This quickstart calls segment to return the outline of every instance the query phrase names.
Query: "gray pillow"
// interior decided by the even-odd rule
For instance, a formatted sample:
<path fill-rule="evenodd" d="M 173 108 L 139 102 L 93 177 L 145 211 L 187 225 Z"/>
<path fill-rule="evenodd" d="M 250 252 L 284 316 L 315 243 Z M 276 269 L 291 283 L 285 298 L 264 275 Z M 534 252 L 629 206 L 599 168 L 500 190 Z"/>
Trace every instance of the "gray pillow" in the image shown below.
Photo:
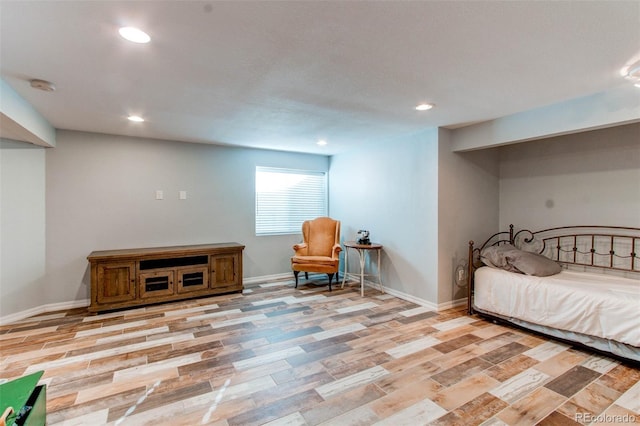
<path fill-rule="evenodd" d="M 493 246 L 483 249 L 480 256 L 482 260 L 486 265 L 512 272 L 521 273 L 534 276 L 548 276 L 556 274 L 561 271 L 561 266 L 556 262 L 540 254 L 520 250 L 509 244 L 498 246 Z"/>
<path fill-rule="evenodd" d="M 496 268 L 518 273 L 522 273 L 521 271 L 509 264 L 506 254 L 507 253 L 512 250 L 517 250 L 515 247 L 509 244 L 490 246 L 485 248 L 481 251 L 480 258 L 485 265 Z"/>
<path fill-rule="evenodd" d="M 561 266 L 556 262 L 540 254 L 515 249 L 506 253 L 508 263 L 523 273 L 529 275 L 542 277 L 547 276 L 554 275 L 561 272 Z"/>

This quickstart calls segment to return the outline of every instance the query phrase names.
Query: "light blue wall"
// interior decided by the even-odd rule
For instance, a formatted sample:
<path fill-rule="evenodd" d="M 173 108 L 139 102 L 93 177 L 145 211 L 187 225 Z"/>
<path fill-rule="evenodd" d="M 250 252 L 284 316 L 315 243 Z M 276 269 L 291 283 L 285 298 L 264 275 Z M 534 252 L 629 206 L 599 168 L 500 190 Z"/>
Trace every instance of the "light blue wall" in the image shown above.
<path fill-rule="evenodd" d="M 640 121 L 640 94 L 638 89 L 625 80 L 620 86 L 610 90 L 541 107 L 457 129 L 452 132 L 452 146 L 455 151 L 463 151 L 497 146 L 578 132 L 622 125 Z"/>
<path fill-rule="evenodd" d="M 466 288 L 456 285 L 453 280 L 455 267 L 466 263 L 469 239 L 483 239 L 498 227 L 498 150 L 487 150 L 460 154 L 452 151 L 449 131 L 445 129 L 431 129 L 418 134 L 374 144 L 331 158 L 330 179 L 331 215 L 342 221 L 344 240 L 353 239 L 359 228 L 370 229 L 372 241 L 384 244 L 382 266 L 384 286 L 429 306 L 447 308 L 456 300 L 466 298 Z"/>
<path fill-rule="evenodd" d="M 437 237 L 438 133 L 436 128 L 421 133 L 380 143 L 367 144 L 360 149 L 331 157 L 330 173 L 330 216 L 342 221 L 342 236 L 344 240 L 353 240 L 359 228 L 370 230 L 372 241 L 380 243 L 384 246 L 382 263 L 383 281 L 385 286 L 421 299 L 435 302 L 437 298 Z M 354 256 L 352 265 L 356 264 Z"/>
<path fill-rule="evenodd" d="M 499 191 L 499 158 L 497 149 L 489 149 L 458 153 L 452 151 L 451 142 L 451 130 L 439 129 L 438 194 L 438 304 L 465 298 L 467 291 L 465 279 L 458 281 L 455 274 L 456 268 L 468 266 L 468 257 L 469 241 L 481 242 L 498 229 Z"/>
<path fill-rule="evenodd" d="M 559 226 L 584 225 L 608 225 L 640 227 L 640 123 L 620 126 L 524 143 L 500 148 L 500 226 L 505 229 L 510 223 L 533 230 Z"/>
<path fill-rule="evenodd" d="M 47 191 L 46 289 L 49 303 L 89 299 L 90 277 L 86 255 L 95 250 L 192 244 L 235 241 L 246 245 L 244 256 L 244 277 L 255 277 L 288 272 L 292 245 L 300 240 L 300 235 L 255 237 L 255 166 L 266 166 L 328 171 L 329 159 L 323 156 L 145 139 L 69 131 L 57 131 L 57 148 L 47 151 L 46 161 Z M 155 190 L 164 190 L 164 200 L 155 200 Z M 178 200 L 178 192 L 187 190 L 187 200 Z"/>
<path fill-rule="evenodd" d="M 45 149 L 28 143 L 0 139 L 0 318 L 21 311 L 27 310 L 45 303 L 46 299 L 42 290 L 45 271 Z"/>
<path fill-rule="evenodd" d="M 52 147 L 56 144 L 54 127 L 37 111 L 9 85 L 0 77 L 0 118 L 2 122 L 3 130 L 3 137 L 6 137 L 47 147 Z M 4 134 L 5 131 L 12 134 L 9 136 Z"/>
<path fill-rule="evenodd" d="M 2 228 L 0 296 L 0 317 L 52 303 L 86 300 L 89 296 L 87 255 L 94 250 L 130 247 L 236 241 L 246 244 L 244 277 L 255 277 L 288 272 L 292 246 L 301 236 L 255 237 L 253 228 L 255 165 L 322 170 L 330 170 L 330 215 L 342 221 L 342 239 L 354 239 L 358 228 L 370 229 L 372 239 L 383 244 L 383 280 L 386 287 L 439 307 L 463 297 L 465 290 L 454 285 L 453 270 L 464 260 L 468 239 L 479 241 L 509 223 L 535 228 L 587 222 L 639 226 L 640 208 L 640 143 L 640 123 L 498 148 L 459 153 L 452 150 L 452 131 L 433 129 L 414 135 L 372 144 L 332 157 L 276 152 L 65 131 L 58 131 L 58 147 L 47 150 L 28 144 L 4 141 L 0 150 L 2 169 L 0 221 Z M 165 200 L 155 200 L 155 190 L 163 189 Z M 188 200 L 178 200 L 180 189 L 188 192 Z"/>

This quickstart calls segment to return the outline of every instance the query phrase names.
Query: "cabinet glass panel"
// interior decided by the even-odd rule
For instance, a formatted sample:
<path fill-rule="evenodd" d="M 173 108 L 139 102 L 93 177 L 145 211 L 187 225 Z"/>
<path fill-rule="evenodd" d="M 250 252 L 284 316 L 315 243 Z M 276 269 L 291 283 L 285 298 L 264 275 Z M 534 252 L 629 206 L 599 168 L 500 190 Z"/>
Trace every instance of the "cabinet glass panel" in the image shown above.
<path fill-rule="evenodd" d="M 174 292 L 174 271 L 160 271 L 158 272 L 140 273 L 140 293 L 142 298 L 156 297 L 168 295 L 172 295 Z"/>
<path fill-rule="evenodd" d="M 160 276 L 158 277 L 150 277 L 145 280 L 145 291 L 148 292 L 166 290 L 169 288 L 169 278 L 165 276 Z"/>
<path fill-rule="evenodd" d="M 183 287 L 187 287 L 195 285 L 202 285 L 204 282 L 204 277 L 202 272 L 195 272 L 197 273 L 192 273 L 184 274 L 183 277 Z"/>
<path fill-rule="evenodd" d="M 208 269 L 206 266 L 197 268 L 183 269 L 177 271 L 178 275 L 178 293 L 183 293 L 206 289 L 208 288 Z"/>

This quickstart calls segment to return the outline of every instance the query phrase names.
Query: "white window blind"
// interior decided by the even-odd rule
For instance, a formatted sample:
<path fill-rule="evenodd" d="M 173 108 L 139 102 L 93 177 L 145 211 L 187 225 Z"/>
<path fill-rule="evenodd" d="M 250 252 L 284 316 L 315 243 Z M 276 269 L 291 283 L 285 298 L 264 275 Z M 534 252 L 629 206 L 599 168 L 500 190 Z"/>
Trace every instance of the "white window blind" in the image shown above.
<path fill-rule="evenodd" d="M 260 167 L 256 167 L 256 235 L 293 234 L 301 232 L 302 221 L 327 215 L 327 181 L 325 172 L 308 171 Z"/>

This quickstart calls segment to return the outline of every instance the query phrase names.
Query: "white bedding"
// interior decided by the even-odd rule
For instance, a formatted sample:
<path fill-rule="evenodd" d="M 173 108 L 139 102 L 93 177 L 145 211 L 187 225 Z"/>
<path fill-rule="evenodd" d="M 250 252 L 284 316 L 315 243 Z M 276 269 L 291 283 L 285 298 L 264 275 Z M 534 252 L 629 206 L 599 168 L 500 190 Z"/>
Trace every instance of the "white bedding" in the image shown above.
<path fill-rule="evenodd" d="M 537 277 L 520 274 L 489 267 L 481 267 L 475 273 L 475 283 L 474 306 L 485 311 L 498 314 L 505 317 L 514 318 L 545 326 L 613 340 L 640 348 L 640 280 L 607 275 L 583 272 L 563 271 L 558 274 L 546 277 Z"/>

